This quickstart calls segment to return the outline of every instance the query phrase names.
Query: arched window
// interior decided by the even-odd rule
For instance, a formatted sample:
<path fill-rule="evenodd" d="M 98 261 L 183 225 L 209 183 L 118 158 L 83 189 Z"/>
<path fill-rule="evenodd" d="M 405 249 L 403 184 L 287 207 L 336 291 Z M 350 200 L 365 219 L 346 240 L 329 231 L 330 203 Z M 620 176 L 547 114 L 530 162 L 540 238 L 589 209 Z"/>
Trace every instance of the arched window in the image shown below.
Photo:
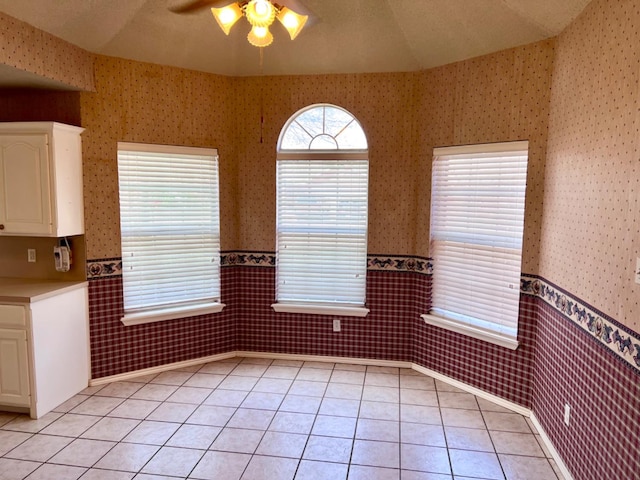
<path fill-rule="evenodd" d="M 291 117 L 281 132 L 278 144 L 278 152 L 294 151 L 299 152 L 305 152 L 327 150 L 337 150 L 366 153 L 368 149 L 365 133 L 356 118 L 344 109 L 331 105 L 313 105 L 301 110 Z M 366 160 L 367 156 L 362 156 Z"/>
<path fill-rule="evenodd" d="M 365 304 L 367 252 L 368 194 L 368 152 L 366 136 L 357 119 L 344 109 L 333 105 L 319 104 L 304 108 L 291 117 L 282 130 L 278 141 L 277 164 L 277 261 L 276 302 L 273 306 L 276 311 L 364 316 L 368 313 Z"/>

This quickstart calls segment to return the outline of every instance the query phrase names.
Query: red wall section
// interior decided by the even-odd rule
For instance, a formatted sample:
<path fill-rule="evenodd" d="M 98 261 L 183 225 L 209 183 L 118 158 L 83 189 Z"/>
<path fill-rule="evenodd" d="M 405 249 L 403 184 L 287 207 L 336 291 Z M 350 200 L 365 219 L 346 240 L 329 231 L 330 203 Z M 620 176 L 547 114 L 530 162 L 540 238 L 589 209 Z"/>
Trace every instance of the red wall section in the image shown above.
<path fill-rule="evenodd" d="M 533 359 L 535 346 L 536 298 L 526 295 L 521 295 L 518 334 L 520 345 L 515 351 L 430 325 L 420 321 L 414 328 L 413 362 L 525 407 L 531 408 L 531 390 Z M 428 312 L 428 305 L 424 305 L 420 313 Z"/>
<path fill-rule="evenodd" d="M 227 305 L 222 314 L 126 327 L 119 322 L 123 312 L 121 276 L 90 280 L 90 303 L 92 363 L 92 373 L 95 378 L 236 350 L 245 351 L 374 359 L 413 362 L 527 407 L 531 405 L 530 390 L 535 318 L 535 297 L 522 295 L 520 333 L 521 345 L 516 352 L 427 325 L 420 318 L 420 314 L 428 311 L 431 291 L 431 277 L 422 273 L 390 271 L 368 271 L 366 303 L 371 312 L 365 318 L 278 313 L 271 308 L 275 295 L 275 267 L 235 266 L 222 268 L 223 302 Z M 332 332 L 333 318 L 341 318 L 341 333 Z"/>
<path fill-rule="evenodd" d="M 416 324 L 420 322 L 417 298 L 428 296 L 428 275 L 406 272 L 368 271 L 367 292 L 367 303 L 370 313 L 364 318 L 275 313 L 271 307 L 275 297 L 275 267 L 234 266 L 222 268 L 222 301 L 227 305 L 221 314 L 126 327 L 120 322 L 123 312 L 122 281 L 120 276 L 96 278 L 89 281 L 92 376 L 97 378 L 235 350 L 308 355 L 321 355 L 412 362 L 412 339 Z M 333 318 L 341 318 L 341 333 L 332 332 Z"/>
<path fill-rule="evenodd" d="M 538 299 L 539 306 L 537 351 L 535 359 L 533 393 L 533 411 L 576 480 L 640 479 L 640 375 L 597 342 L 542 299 Z M 563 421 L 564 404 L 571 406 L 570 423 L 567 427 Z"/>
<path fill-rule="evenodd" d="M 232 271 L 222 269 L 222 280 L 226 287 L 222 302 L 228 304 L 222 313 L 134 326 L 124 326 L 120 320 L 123 314 L 122 277 L 118 276 L 89 280 L 89 301 L 91 364 L 92 378 L 99 378 L 165 364 L 229 352 L 235 349 L 235 334 L 234 320 L 237 304 Z"/>
<path fill-rule="evenodd" d="M 411 361 L 411 345 L 412 325 L 419 320 L 413 304 L 416 277 L 425 277 L 416 273 L 368 271 L 367 276 L 366 306 L 370 311 L 366 318 L 279 313 L 275 313 L 271 307 L 275 297 L 275 268 L 247 267 L 235 267 L 241 292 L 239 316 L 237 320 L 238 334 L 237 350 L 312 355 L 318 355 L 405 361 Z M 334 318 L 341 318 L 341 332 L 332 332 L 332 322 Z"/>

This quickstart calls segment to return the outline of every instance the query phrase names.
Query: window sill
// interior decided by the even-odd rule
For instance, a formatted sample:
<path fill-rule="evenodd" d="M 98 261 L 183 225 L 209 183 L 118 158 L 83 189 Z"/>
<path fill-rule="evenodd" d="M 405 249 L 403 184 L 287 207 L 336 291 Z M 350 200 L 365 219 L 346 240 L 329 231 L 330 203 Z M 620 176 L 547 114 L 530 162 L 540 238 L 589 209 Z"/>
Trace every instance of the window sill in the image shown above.
<path fill-rule="evenodd" d="M 484 329 L 467 324 L 430 314 L 422 314 L 421 317 L 426 323 L 432 325 L 451 331 L 462 334 L 497 345 L 513 350 L 517 349 L 519 345 L 517 338 Z"/>
<path fill-rule="evenodd" d="M 316 305 L 306 304 L 284 303 L 276 303 L 271 305 L 274 311 L 281 313 L 297 313 L 323 315 L 354 316 L 352 317 L 366 317 L 369 312 L 369 309 L 362 307 L 336 306 L 330 305 Z"/>
<path fill-rule="evenodd" d="M 146 312 L 127 314 L 121 318 L 121 322 L 126 326 L 130 326 L 157 322 L 196 316 L 200 315 L 218 313 L 224 309 L 225 304 L 219 303 L 209 303 L 207 304 L 201 304 L 184 307 L 165 308 Z"/>

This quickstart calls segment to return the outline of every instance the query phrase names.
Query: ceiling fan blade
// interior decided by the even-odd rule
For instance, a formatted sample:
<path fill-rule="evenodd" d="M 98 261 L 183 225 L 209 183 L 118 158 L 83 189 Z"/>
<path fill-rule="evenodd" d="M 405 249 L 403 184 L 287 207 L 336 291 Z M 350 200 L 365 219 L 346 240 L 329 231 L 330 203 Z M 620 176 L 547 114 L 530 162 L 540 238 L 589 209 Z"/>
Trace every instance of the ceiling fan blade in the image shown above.
<path fill-rule="evenodd" d="M 206 8 L 217 7 L 221 7 L 233 2 L 230 0 L 193 0 L 182 5 L 172 6 L 174 7 L 169 7 L 169 10 L 175 13 L 181 14 L 184 13 L 192 13 Z"/>
<path fill-rule="evenodd" d="M 278 3 L 289 8 L 299 14 L 304 15 L 309 15 L 309 9 L 304 6 L 300 1 L 296 0 L 280 0 L 275 3 Z"/>

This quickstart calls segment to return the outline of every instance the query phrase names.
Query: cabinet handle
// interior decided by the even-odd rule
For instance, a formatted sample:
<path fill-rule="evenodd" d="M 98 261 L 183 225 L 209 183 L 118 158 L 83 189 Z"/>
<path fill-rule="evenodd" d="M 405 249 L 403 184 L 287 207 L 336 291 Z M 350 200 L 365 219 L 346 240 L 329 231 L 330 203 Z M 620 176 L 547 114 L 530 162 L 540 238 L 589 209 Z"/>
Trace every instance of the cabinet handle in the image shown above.
<path fill-rule="evenodd" d="M 0 224 L 0 230 L 4 230 L 5 228 L 6 227 L 2 224 Z"/>

